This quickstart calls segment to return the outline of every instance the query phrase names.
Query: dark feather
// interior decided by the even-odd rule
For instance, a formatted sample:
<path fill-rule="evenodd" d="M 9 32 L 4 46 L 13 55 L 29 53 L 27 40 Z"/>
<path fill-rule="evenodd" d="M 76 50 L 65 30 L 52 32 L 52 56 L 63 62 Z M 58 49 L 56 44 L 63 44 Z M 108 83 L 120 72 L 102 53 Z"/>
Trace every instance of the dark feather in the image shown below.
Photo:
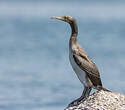
<path fill-rule="evenodd" d="M 85 56 L 82 55 L 81 57 L 81 55 L 73 54 L 73 57 L 76 63 L 82 70 L 86 72 L 88 77 L 91 82 L 92 82 L 93 86 L 97 87 L 98 86 L 102 86 L 101 80 L 100 77 L 99 72 L 96 66 L 88 57 L 88 56 L 83 55 Z"/>

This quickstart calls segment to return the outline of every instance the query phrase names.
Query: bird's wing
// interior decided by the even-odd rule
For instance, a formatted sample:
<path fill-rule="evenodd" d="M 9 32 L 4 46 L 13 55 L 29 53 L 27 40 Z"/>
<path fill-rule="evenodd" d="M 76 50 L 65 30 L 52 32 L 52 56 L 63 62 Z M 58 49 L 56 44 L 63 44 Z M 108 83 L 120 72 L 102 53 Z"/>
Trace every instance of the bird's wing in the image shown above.
<path fill-rule="evenodd" d="M 78 51 L 73 53 L 73 57 L 75 61 L 80 68 L 87 73 L 87 75 L 91 81 L 94 86 L 96 87 L 98 85 L 102 86 L 102 85 L 99 72 L 96 66 L 91 60 L 85 52 L 81 49 Z"/>

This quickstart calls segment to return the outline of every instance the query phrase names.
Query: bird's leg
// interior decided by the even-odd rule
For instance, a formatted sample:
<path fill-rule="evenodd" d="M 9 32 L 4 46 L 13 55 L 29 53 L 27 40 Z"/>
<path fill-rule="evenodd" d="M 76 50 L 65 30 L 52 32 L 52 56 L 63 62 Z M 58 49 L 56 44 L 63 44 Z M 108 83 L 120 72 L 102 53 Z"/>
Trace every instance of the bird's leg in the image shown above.
<path fill-rule="evenodd" d="M 68 105 L 69 107 L 72 106 L 78 105 L 82 100 L 84 101 L 89 95 L 91 91 L 91 88 L 89 87 L 84 87 L 83 93 L 82 93 L 81 97 L 75 100 Z"/>
<path fill-rule="evenodd" d="M 88 97 L 92 89 L 91 87 L 86 87 L 84 88 L 81 98 L 82 96 L 83 101 Z"/>

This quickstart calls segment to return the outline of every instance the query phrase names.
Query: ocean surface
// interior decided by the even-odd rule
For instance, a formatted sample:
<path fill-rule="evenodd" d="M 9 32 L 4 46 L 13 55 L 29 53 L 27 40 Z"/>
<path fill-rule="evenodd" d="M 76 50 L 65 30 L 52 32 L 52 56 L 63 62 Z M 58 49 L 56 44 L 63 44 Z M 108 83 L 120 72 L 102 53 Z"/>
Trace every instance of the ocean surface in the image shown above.
<path fill-rule="evenodd" d="M 79 37 L 78 35 L 79 42 L 89 55 L 96 64 L 99 69 L 104 87 L 113 91 L 125 94 L 125 15 L 124 11 L 125 9 L 125 5 L 123 1 L 115 2 L 110 1 L 100 2 L 97 0 L 94 2 L 86 2 L 85 0 L 75 1 L 62 1 L 62 2 L 55 0 L 53 2 L 49 0 L 47 1 L 26 1 L 18 2 L 14 0 L 12 2 L 8 1 L 0 1 L 0 110 L 62 110 L 72 101 L 77 98 L 81 95 L 83 89 L 82 85 L 75 74 L 70 65 L 68 57 L 68 45 L 71 32 L 70 26 L 66 23 L 50 19 L 51 16 L 60 16 L 69 15 L 74 16 L 77 20 L 79 27 Z"/>

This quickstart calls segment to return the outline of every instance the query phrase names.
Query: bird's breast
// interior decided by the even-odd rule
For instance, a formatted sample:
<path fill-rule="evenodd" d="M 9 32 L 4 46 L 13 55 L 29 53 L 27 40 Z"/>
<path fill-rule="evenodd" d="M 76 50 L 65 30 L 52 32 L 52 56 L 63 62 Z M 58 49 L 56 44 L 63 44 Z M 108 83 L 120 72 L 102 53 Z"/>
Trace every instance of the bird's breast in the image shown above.
<path fill-rule="evenodd" d="M 82 83 L 87 86 L 88 84 L 87 83 L 86 74 L 76 63 L 73 57 L 73 55 L 71 51 L 69 53 L 69 59 L 73 69 L 77 75 L 79 79 L 81 82 Z"/>

